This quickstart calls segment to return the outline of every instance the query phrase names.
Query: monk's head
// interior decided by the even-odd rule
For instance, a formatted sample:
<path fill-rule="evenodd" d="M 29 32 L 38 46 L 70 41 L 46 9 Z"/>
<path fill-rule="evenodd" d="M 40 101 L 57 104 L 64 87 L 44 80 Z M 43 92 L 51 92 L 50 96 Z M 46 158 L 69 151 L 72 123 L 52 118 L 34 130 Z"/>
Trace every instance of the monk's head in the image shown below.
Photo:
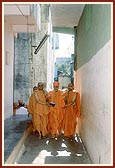
<path fill-rule="evenodd" d="M 38 88 L 36 87 L 38 86 L 34 86 L 33 89 L 34 92 L 36 92 Z"/>
<path fill-rule="evenodd" d="M 53 83 L 54 90 L 57 91 L 58 91 L 59 87 L 59 82 L 55 81 Z"/>
<path fill-rule="evenodd" d="M 74 85 L 71 83 L 69 83 L 68 86 L 68 90 L 71 91 L 74 89 Z"/>
<path fill-rule="evenodd" d="M 38 84 L 38 88 L 39 90 L 43 90 L 43 86 L 44 88 L 43 83 L 39 82 Z"/>

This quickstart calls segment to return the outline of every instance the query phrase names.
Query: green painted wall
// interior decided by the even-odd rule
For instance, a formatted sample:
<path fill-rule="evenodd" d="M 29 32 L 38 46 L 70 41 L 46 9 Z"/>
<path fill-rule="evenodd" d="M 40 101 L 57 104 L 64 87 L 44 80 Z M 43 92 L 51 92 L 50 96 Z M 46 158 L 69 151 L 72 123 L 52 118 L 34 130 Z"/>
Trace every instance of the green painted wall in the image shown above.
<path fill-rule="evenodd" d="M 77 29 L 77 60 L 77 69 L 87 62 L 96 54 L 98 50 L 104 46 L 111 37 L 111 4 L 87 4 L 85 7 L 79 22 Z"/>

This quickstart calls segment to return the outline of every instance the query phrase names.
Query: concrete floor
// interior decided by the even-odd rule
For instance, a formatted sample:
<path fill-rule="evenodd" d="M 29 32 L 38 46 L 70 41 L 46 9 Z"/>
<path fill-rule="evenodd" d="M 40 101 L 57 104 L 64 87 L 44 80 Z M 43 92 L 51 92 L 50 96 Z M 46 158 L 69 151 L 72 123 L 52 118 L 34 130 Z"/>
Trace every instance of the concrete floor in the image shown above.
<path fill-rule="evenodd" d="M 10 164 L 17 165 L 35 164 L 38 165 L 64 165 L 75 165 L 80 164 L 78 165 L 84 164 L 82 165 L 87 164 L 87 165 L 92 164 L 81 138 L 80 138 L 77 134 L 75 138 L 70 139 L 66 139 L 63 135 L 63 134 L 59 137 L 52 139 L 49 134 L 45 139 L 39 139 L 39 137 L 37 133 L 33 135 L 31 132 L 31 117 L 28 117 L 28 115 L 27 111 L 23 111 L 26 109 L 22 108 L 17 113 L 15 117 L 11 117 L 6 120 L 5 119 L 4 126 L 4 156 L 4 165 L 12 165 Z"/>
<path fill-rule="evenodd" d="M 75 138 L 71 139 L 67 139 L 63 137 L 63 135 L 57 138 L 53 139 L 49 136 L 45 139 L 39 139 L 39 137 L 36 133 L 36 135 L 32 135 L 32 133 L 28 138 L 28 140 L 24 143 L 22 155 L 21 156 L 16 163 L 19 164 L 59 164 L 91 164 L 91 161 L 88 155 L 80 138 L 81 137 L 76 136 Z"/>

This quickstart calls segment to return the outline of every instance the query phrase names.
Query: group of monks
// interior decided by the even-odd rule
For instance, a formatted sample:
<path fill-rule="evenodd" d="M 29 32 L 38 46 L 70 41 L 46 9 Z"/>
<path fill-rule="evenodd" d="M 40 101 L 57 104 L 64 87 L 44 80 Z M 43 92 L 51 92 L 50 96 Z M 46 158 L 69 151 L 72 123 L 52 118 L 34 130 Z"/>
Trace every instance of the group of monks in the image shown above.
<path fill-rule="evenodd" d="M 80 116 L 80 93 L 74 90 L 74 86 L 72 83 L 68 84 L 68 88 L 65 90 L 60 90 L 59 87 L 59 82 L 55 81 L 53 83 L 53 90 L 52 90 L 48 92 L 44 89 L 43 83 L 39 82 L 37 86 L 33 88 L 33 92 L 29 99 L 28 111 L 31 116 L 32 116 L 33 130 L 33 135 L 36 131 L 38 133 L 40 140 L 43 136 L 43 138 L 50 134 L 52 138 L 54 138 L 59 135 L 63 133 L 65 137 L 70 138 L 76 134 L 76 130 L 77 120 Z"/>

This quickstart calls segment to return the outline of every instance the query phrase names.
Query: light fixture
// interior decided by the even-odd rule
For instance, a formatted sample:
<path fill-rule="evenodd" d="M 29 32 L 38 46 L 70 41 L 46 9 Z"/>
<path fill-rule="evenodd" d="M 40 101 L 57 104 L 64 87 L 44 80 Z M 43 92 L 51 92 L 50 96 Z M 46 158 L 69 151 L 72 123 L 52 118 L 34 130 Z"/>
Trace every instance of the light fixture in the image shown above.
<path fill-rule="evenodd" d="M 35 48 L 34 54 L 37 54 L 40 49 L 43 45 L 49 36 L 48 33 L 48 31 L 44 36 L 42 40 L 40 42 L 36 49 Z"/>

